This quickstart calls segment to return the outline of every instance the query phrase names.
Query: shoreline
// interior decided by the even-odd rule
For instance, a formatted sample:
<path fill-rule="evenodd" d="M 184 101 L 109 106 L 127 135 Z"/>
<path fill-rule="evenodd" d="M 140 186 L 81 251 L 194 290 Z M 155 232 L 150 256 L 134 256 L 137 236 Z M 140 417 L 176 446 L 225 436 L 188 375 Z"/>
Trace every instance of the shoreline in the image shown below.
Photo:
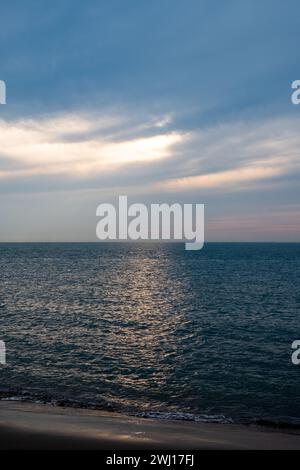
<path fill-rule="evenodd" d="M 1 401 L 0 406 L 0 449 L 51 449 L 82 450 L 86 449 L 119 450 L 127 450 L 144 449 L 148 450 L 165 449 L 233 450 L 262 449 L 300 449 L 300 434 L 271 429 L 261 426 L 251 425 L 203 423 L 184 421 L 161 420 L 131 416 L 108 411 L 102 411 L 57 407 L 52 405 L 32 404 L 21 402 Z"/>
<path fill-rule="evenodd" d="M 169 421 L 182 423 L 211 424 L 225 424 L 241 426 L 244 429 L 251 427 L 285 433 L 300 434 L 300 423 L 293 421 L 276 420 L 271 418 L 263 418 L 239 420 L 234 420 L 233 418 L 222 415 L 195 414 L 189 412 L 156 411 L 139 411 L 115 409 L 111 406 L 87 403 L 70 399 L 65 397 L 61 399 L 57 398 L 53 399 L 49 396 L 46 399 L 44 395 L 35 394 L 37 395 L 24 394 L 24 396 L 18 392 L 10 393 L 1 391 L 0 394 L 0 403 L 17 404 L 31 407 L 37 405 L 48 407 L 51 409 L 57 409 L 85 411 L 95 413 L 124 416 L 133 418 L 158 421 L 162 422 Z"/>

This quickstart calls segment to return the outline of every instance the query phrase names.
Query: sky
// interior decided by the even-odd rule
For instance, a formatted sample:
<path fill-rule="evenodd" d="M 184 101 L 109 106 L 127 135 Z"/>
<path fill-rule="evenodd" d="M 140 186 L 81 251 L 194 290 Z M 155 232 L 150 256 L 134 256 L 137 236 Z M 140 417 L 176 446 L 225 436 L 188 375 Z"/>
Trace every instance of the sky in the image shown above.
<path fill-rule="evenodd" d="M 2 0 L 0 6 L 0 79 L 5 81 L 7 89 L 6 105 L 0 105 L 0 242 L 32 241 L 96 241 L 96 207 L 103 202 L 115 202 L 118 195 L 128 195 L 129 201 L 145 203 L 173 202 L 205 204 L 205 237 L 207 241 L 300 241 L 300 187 L 299 183 L 300 107 L 291 103 L 291 83 L 300 78 L 299 46 L 300 6 L 299 0 L 251 0 L 188 0 L 90 0 L 83 2 L 78 0 L 28 1 Z"/>

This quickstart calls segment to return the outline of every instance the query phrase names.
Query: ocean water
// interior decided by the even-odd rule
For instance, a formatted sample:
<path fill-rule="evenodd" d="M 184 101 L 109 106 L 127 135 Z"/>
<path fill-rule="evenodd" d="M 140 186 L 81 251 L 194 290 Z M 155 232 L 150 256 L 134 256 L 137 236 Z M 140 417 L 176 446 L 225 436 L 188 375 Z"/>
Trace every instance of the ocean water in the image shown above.
<path fill-rule="evenodd" d="M 292 342 L 300 337 L 300 244 L 208 244 L 199 252 L 185 252 L 183 244 L 0 244 L 0 303 L 6 304 L 0 310 L 0 339 L 6 342 L 7 364 L 0 367 L 0 398 L 5 399 L 21 399 L 72 406 L 92 407 L 160 418 L 168 417 L 204 421 L 285 423 L 291 425 L 300 425 L 300 366 L 291 364 Z"/>

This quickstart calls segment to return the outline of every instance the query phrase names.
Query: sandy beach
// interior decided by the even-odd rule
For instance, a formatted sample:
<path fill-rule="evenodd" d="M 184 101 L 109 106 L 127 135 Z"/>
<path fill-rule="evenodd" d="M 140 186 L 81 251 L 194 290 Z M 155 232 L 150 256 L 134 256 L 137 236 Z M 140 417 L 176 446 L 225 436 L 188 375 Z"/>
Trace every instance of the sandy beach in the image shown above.
<path fill-rule="evenodd" d="M 138 418 L 115 413 L 90 410 L 69 409 L 45 405 L 29 404 L 17 402 L 0 402 L 0 449 L 87 449 L 124 450 L 145 449 L 149 450 L 162 449 L 229 449 L 300 449 L 300 434 L 295 434 L 275 431 L 256 426 L 245 426 L 226 424 L 211 424 L 176 421 L 166 421 Z"/>

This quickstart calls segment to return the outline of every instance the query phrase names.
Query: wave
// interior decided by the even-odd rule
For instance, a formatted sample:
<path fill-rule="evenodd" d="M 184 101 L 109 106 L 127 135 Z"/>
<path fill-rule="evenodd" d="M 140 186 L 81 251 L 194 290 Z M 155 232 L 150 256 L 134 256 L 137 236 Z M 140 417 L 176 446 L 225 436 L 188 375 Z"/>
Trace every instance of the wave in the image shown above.
<path fill-rule="evenodd" d="M 205 423 L 215 423 L 232 424 L 235 422 L 231 418 L 227 418 L 223 415 L 214 415 L 200 414 L 196 414 L 185 412 L 168 412 L 151 411 L 138 413 L 136 415 L 141 417 L 155 419 L 170 420 L 174 420 L 191 421 Z"/>
<path fill-rule="evenodd" d="M 12 392 L 4 391 L 0 392 L 0 401 L 12 401 L 28 403 L 41 404 L 60 407 L 69 408 L 116 412 L 147 419 L 186 421 L 202 423 L 229 424 L 234 424 L 253 425 L 270 428 L 276 430 L 294 431 L 299 433 L 300 429 L 300 423 L 298 422 L 253 417 L 252 419 L 234 419 L 221 414 L 200 414 L 181 411 L 138 411 L 124 407 L 116 406 L 104 400 L 90 401 L 84 401 L 67 397 L 58 397 L 50 396 L 44 393 L 39 393 L 24 391 L 18 391 Z"/>

